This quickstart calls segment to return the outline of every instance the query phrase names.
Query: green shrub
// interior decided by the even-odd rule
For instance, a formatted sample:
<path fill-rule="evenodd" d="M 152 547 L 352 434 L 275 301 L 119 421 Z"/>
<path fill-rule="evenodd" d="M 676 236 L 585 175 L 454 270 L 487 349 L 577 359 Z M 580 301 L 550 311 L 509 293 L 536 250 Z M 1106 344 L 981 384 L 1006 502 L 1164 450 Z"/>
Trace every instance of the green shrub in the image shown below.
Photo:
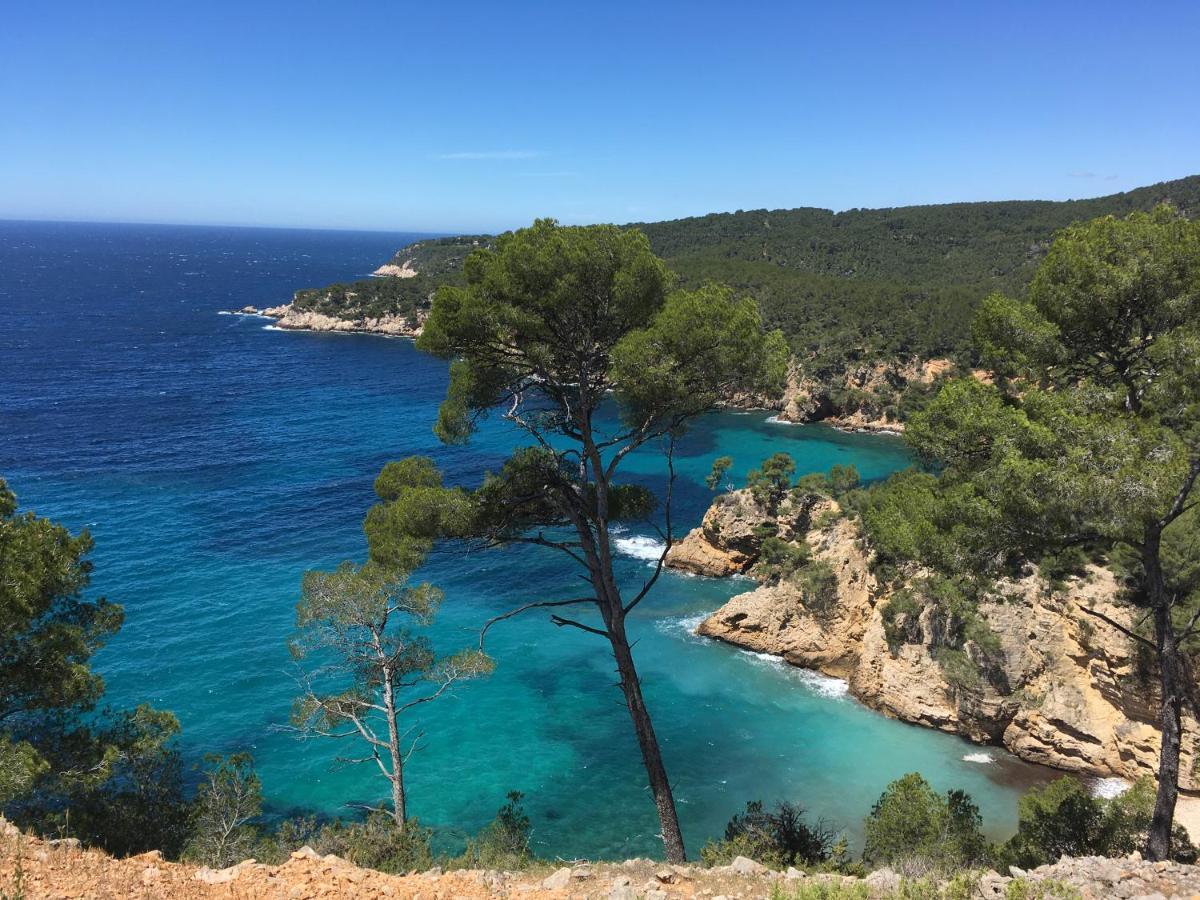
<path fill-rule="evenodd" d="M 259 831 L 255 824 L 262 811 L 262 797 L 261 782 L 253 767 L 253 757 L 248 753 L 238 753 L 225 758 L 212 753 L 206 757 L 207 768 L 193 803 L 190 835 L 183 853 L 185 859 L 216 868 L 225 868 L 252 856 L 259 841 Z"/>
<path fill-rule="evenodd" d="M 833 831 L 822 822 L 811 825 L 805 821 L 803 808 L 786 802 L 778 804 L 774 812 L 768 812 L 760 801 L 747 802 L 744 812 L 734 816 L 727 825 L 722 841 L 709 841 L 701 850 L 701 859 L 706 866 L 726 865 L 738 856 L 745 856 L 775 868 L 791 866 L 813 866 L 829 861 L 833 852 L 836 837 Z"/>
<path fill-rule="evenodd" d="M 332 853 L 363 867 L 390 873 L 399 873 L 430 868 L 434 862 L 431 848 L 432 830 L 422 827 L 416 819 L 410 819 L 403 828 L 399 827 L 390 813 L 383 809 L 374 809 L 363 822 L 346 823 L 337 821 L 324 825 L 317 834 L 313 849 L 322 855 Z"/>
<path fill-rule="evenodd" d="M 1079 779 L 1068 775 L 1043 787 L 1030 790 L 1019 801 L 1018 832 L 997 850 L 1000 861 L 1028 869 L 1057 861 L 1060 856 L 1124 856 L 1143 846 L 1153 810 L 1156 785 L 1151 777 L 1141 779 L 1122 795 L 1108 800 L 1094 796 Z M 1173 857 L 1182 862 L 1195 862 L 1196 851 L 1182 827 L 1176 825 L 1172 837 Z"/>
<path fill-rule="evenodd" d="M 965 868 L 982 863 L 987 855 L 987 843 L 981 831 L 981 819 L 978 809 L 969 796 L 962 791 L 952 790 L 941 796 L 917 773 L 911 773 L 889 784 L 864 822 L 865 838 L 864 861 L 877 865 L 888 865 L 904 873 L 919 875 Z"/>
<path fill-rule="evenodd" d="M 1082 900 L 1082 894 L 1078 889 L 1062 881 L 1053 879 L 1041 880 L 1034 880 L 1023 878 L 1018 878 L 1008 883 L 1005 896 L 1007 900 L 1072 900 Z"/>
<path fill-rule="evenodd" d="M 911 590 L 901 589 L 893 593 L 881 610 L 881 618 L 886 639 L 893 656 L 901 645 L 918 641 L 920 637 L 918 618 L 924 605 Z"/>
<path fill-rule="evenodd" d="M 868 900 L 870 893 L 866 885 L 861 883 L 843 884 L 839 882 L 813 881 L 805 881 L 790 885 L 773 884 L 770 896 L 771 900 Z"/>
<path fill-rule="evenodd" d="M 968 692 L 974 692 L 979 690 L 983 683 L 978 667 L 963 650 L 946 647 L 941 647 L 936 650 L 934 655 L 948 684 L 959 691 Z"/>
<path fill-rule="evenodd" d="M 481 830 L 477 836 L 469 841 L 463 855 L 453 861 L 453 865 L 465 868 L 475 868 L 513 870 L 524 868 L 535 860 L 530 848 L 531 823 L 522 806 L 523 793 L 515 791 L 508 792 L 506 804 L 500 808 L 495 819 Z"/>
<path fill-rule="evenodd" d="M 798 571 L 808 564 L 810 556 L 810 549 L 806 542 L 791 543 L 772 534 L 763 539 L 753 573 L 758 577 L 771 583 L 789 579 Z"/>
<path fill-rule="evenodd" d="M 806 608 L 818 614 L 825 614 L 832 610 L 838 599 L 838 584 L 836 575 L 831 566 L 823 560 L 813 560 L 806 565 L 793 577 L 801 589 L 802 601 Z"/>

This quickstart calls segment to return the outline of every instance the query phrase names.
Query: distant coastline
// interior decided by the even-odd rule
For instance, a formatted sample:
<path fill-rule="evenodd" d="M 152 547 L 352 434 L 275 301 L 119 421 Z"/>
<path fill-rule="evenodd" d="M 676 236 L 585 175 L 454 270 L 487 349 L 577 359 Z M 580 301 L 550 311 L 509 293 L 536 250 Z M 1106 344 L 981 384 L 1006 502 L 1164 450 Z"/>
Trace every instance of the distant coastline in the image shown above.
<path fill-rule="evenodd" d="M 421 321 L 414 325 L 408 317 L 397 315 L 386 315 L 379 317 L 340 318 L 308 310 L 297 309 L 293 302 L 277 306 L 261 308 L 248 305 L 236 310 L 223 310 L 221 314 L 236 315 L 274 320 L 275 327 L 283 330 L 322 333 L 353 333 L 414 338 L 421 334 Z"/>

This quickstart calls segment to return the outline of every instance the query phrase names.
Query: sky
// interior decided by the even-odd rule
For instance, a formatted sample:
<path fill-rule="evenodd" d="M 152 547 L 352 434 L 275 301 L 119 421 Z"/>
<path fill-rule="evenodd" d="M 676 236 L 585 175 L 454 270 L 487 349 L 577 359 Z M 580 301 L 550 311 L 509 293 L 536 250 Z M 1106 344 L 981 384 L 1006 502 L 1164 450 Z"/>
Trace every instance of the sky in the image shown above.
<path fill-rule="evenodd" d="M 60 2 L 8 3 L 0 23 L 0 218 L 228 224 L 447 232 L 497 231 L 550 215 L 566 223 L 651 221 L 726 210 L 810 206 L 840 209 L 972 200 L 1091 197 L 1200 172 L 1200 2 L 1149 2 L 734 2 L 520 2 L 258 2 Z"/>

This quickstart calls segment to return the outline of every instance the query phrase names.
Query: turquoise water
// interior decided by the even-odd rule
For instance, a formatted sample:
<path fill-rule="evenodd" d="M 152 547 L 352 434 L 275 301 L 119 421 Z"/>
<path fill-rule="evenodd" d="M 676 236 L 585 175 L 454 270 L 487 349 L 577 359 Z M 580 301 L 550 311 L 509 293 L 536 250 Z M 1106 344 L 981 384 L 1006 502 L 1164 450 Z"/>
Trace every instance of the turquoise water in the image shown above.
<path fill-rule="evenodd" d="M 149 701 L 180 716 L 185 754 L 248 749 L 255 754 L 270 812 L 345 813 L 345 804 L 378 801 L 384 784 L 365 767 L 338 768 L 333 759 L 348 748 L 326 741 L 299 741 L 282 729 L 296 688 L 286 647 L 301 572 L 364 554 L 360 525 L 378 468 L 389 459 L 418 452 L 434 454 L 453 482 L 470 483 L 502 460 L 516 436 L 492 421 L 468 447 L 440 448 L 429 429 L 446 383 L 446 367 L 403 341 L 366 336 L 294 334 L 265 329 L 261 319 L 217 315 L 224 307 L 281 302 L 297 287 L 367 272 L 411 235 L 0 223 L 0 469 L 26 506 L 92 532 L 96 539 L 94 590 L 126 605 L 127 625 L 97 659 L 116 705 Z M 889 780 L 918 769 L 940 788 L 963 787 L 976 798 L 993 835 L 1013 828 L 1018 787 L 1044 775 L 990 748 L 991 765 L 963 760 L 981 750 L 959 739 L 887 720 L 847 698 L 842 684 L 691 635 L 696 620 L 751 584 L 667 574 L 635 614 L 635 651 L 692 852 L 749 799 L 790 799 L 856 836 L 863 816 Z M 424 747 L 408 767 L 412 809 L 425 823 L 471 832 L 490 819 L 509 789 L 525 791 L 538 851 L 550 855 L 622 857 L 657 853 L 656 821 L 611 663 L 599 638 L 553 627 L 535 612 L 495 628 L 488 644 L 499 665 L 492 678 L 464 686 L 423 715 Z M 853 462 L 867 478 L 879 478 L 909 462 L 898 440 L 771 423 L 764 414 L 719 413 L 701 419 L 680 449 L 677 521 L 680 531 L 697 524 L 711 497 L 701 483 L 715 455 L 733 455 L 735 480 L 773 451 L 790 452 L 802 473 Z M 443 652 L 470 644 L 483 620 L 518 603 L 561 594 L 574 575 L 549 551 L 520 548 L 467 555 L 450 548 L 435 553 L 424 574 L 448 596 L 433 636 Z M 640 584 L 657 545 L 647 530 L 621 533 L 620 579 L 628 587 Z M 661 485 L 663 464 L 650 453 L 630 460 L 630 477 Z"/>

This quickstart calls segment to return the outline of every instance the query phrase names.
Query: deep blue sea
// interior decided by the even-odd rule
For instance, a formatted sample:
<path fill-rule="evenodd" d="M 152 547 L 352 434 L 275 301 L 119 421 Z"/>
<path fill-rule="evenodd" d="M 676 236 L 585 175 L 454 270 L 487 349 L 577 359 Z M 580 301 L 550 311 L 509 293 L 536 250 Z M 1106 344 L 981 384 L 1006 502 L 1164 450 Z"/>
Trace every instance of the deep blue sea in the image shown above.
<path fill-rule="evenodd" d="M 114 705 L 150 702 L 175 712 L 183 725 L 181 746 L 191 763 L 207 752 L 253 751 L 271 814 L 306 810 L 345 815 L 347 804 L 379 801 L 386 785 L 368 768 L 336 765 L 351 749 L 326 740 L 300 741 L 283 730 L 296 689 L 287 647 L 302 572 L 365 555 L 360 521 L 373 499 L 371 482 L 385 461 L 414 453 L 432 454 L 454 482 L 473 483 L 514 445 L 518 437 L 493 421 L 466 447 L 442 448 L 430 431 L 448 368 L 399 338 L 279 332 L 260 319 L 218 314 L 222 309 L 286 302 L 296 288 L 364 275 L 417 235 L 256 229 L 0 222 L 0 469 L 25 507 L 91 532 L 96 541 L 94 591 L 126 606 L 126 626 L 96 659 Z M 637 612 L 635 650 L 692 853 L 748 800 L 793 800 L 857 837 L 863 817 L 889 780 L 919 769 L 939 788 L 964 787 L 981 806 L 988 829 L 999 837 L 1014 828 L 1018 788 L 1043 775 L 996 750 L 886 719 L 851 700 L 840 683 L 691 635 L 695 622 L 751 583 L 666 574 Z M 497 672 L 426 708 L 424 748 L 408 765 L 411 811 L 452 838 L 490 821 L 508 789 L 524 791 L 540 854 L 619 858 L 659 854 L 654 812 L 606 646 L 592 635 L 552 627 L 544 615 L 530 614 L 495 627 L 489 640 Z M 698 524 L 710 498 L 701 481 L 718 454 L 735 457 L 734 480 L 775 450 L 793 454 L 802 473 L 853 462 L 867 478 L 879 478 L 909 463 L 899 440 L 772 423 L 765 414 L 718 413 L 702 419 L 687 437 L 678 460 L 677 522 L 681 531 Z M 477 554 L 436 552 L 422 575 L 445 589 L 446 601 L 432 636 L 442 652 L 469 645 L 483 620 L 516 604 L 559 594 L 574 576 L 553 552 L 524 548 Z M 658 539 L 635 530 L 621 534 L 623 583 L 641 584 Z M 632 459 L 636 478 L 661 484 L 662 462 L 647 453 Z"/>

